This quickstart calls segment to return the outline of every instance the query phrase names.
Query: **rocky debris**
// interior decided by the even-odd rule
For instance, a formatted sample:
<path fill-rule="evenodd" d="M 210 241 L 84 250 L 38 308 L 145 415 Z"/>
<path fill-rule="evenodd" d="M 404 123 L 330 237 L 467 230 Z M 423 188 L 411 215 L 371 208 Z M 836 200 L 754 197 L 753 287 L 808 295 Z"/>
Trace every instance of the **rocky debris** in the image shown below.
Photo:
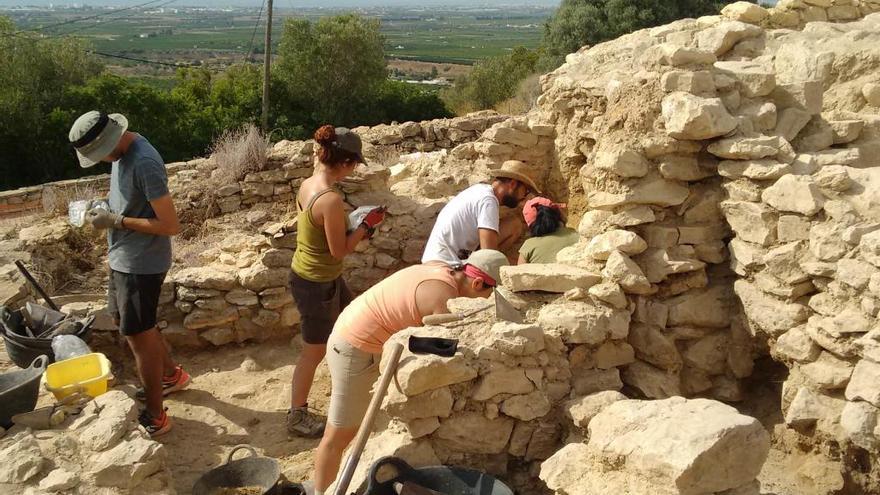
<path fill-rule="evenodd" d="M 39 444 L 30 432 L 24 431 L 14 435 L 8 435 L 0 441 L 0 456 L 5 460 L 0 467 L 0 483 L 22 484 L 32 479 L 43 469 L 45 460 L 40 450 Z"/>
<path fill-rule="evenodd" d="M 757 420 L 740 414 L 734 409 L 718 402 L 702 399 L 687 400 L 678 397 L 659 401 L 622 400 L 612 403 L 591 419 L 589 426 L 590 438 L 587 444 L 571 443 L 542 464 L 540 477 L 555 493 L 660 493 L 669 494 L 716 493 L 753 484 L 769 452 L 769 436 Z M 669 435 L 669 431 L 676 431 L 677 435 Z"/>
<path fill-rule="evenodd" d="M 626 396 L 616 391 L 605 391 L 570 400 L 566 404 L 566 415 L 574 422 L 574 426 L 586 433 L 591 420 L 605 408 L 617 401 L 626 400 Z"/>

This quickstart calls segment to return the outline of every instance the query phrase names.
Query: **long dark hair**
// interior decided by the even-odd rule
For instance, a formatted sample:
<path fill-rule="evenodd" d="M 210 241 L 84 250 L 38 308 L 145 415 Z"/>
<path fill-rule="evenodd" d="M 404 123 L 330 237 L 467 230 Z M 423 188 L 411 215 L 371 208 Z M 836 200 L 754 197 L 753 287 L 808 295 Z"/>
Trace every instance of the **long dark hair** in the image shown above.
<path fill-rule="evenodd" d="M 314 139 L 319 146 L 318 157 L 321 163 L 331 168 L 341 166 L 348 162 L 353 161 L 358 162 L 359 158 L 356 154 L 340 148 L 335 144 L 336 140 L 336 133 L 335 128 L 331 125 L 324 125 L 317 130 L 314 135 Z"/>
<path fill-rule="evenodd" d="M 539 237 L 551 234 L 558 230 L 562 225 L 562 218 L 561 211 L 557 208 L 548 207 L 544 205 L 534 205 L 537 211 L 536 219 L 529 227 L 531 237 Z"/>

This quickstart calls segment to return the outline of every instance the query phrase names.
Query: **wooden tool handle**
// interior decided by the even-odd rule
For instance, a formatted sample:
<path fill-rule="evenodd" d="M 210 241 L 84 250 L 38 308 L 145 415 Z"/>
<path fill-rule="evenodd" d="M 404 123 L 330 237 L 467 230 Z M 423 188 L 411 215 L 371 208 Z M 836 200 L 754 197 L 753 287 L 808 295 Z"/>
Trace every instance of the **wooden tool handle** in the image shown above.
<path fill-rule="evenodd" d="M 385 368 L 382 373 L 379 383 L 375 391 L 364 418 L 360 425 L 353 447 L 345 463 L 335 489 L 335 495 L 345 495 L 360 459 L 366 443 L 372 431 L 374 421 L 391 380 L 395 373 L 397 365 L 404 348 L 402 344 L 398 343 L 394 345 Z"/>
<path fill-rule="evenodd" d="M 427 326 L 436 325 L 458 321 L 462 319 L 462 315 L 455 313 L 447 313 L 445 314 L 434 314 L 426 316 L 422 320 L 423 325 Z"/>

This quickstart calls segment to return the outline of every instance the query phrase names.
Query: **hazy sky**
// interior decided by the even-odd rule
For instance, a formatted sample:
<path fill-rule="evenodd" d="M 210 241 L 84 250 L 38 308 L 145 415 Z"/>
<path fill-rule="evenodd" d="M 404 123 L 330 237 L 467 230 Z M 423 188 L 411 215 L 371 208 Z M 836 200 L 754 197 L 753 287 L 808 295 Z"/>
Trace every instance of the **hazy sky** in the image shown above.
<path fill-rule="evenodd" d="M 413 6 L 436 5 L 479 6 L 529 5 L 550 6 L 557 5 L 560 0 L 479 0 L 475 2 L 470 2 L 466 0 L 275 0 L 275 6 L 280 8 L 301 7 L 357 7 L 380 6 Z M 77 3 L 91 5 L 103 5 L 126 6 L 141 4 L 148 0 L 4 0 L 0 0 L 0 6 L 10 6 L 29 5 L 46 6 L 50 4 L 61 5 Z M 263 0 L 179 0 L 168 6 L 207 6 L 214 7 L 237 6 L 260 6 Z"/>

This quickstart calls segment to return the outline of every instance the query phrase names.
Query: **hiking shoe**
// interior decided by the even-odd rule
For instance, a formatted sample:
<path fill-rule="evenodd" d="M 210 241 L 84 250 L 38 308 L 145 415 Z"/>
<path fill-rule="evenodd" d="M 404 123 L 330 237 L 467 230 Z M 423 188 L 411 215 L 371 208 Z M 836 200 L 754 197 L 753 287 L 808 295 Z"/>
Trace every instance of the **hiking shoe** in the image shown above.
<path fill-rule="evenodd" d="M 171 430 L 172 424 L 166 410 L 163 410 L 161 417 L 155 419 L 149 411 L 145 409 L 139 414 L 139 422 L 151 437 L 156 437 L 164 434 Z"/>
<path fill-rule="evenodd" d="M 191 381 L 191 376 L 180 366 L 176 366 L 174 375 L 167 377 L 163 377 L 163 397 L 171 393 L 185 389 Z M 146 400 L 146 393 L 144 387 L 139 387 L 136 392 L 137 399 L 142 401 Z"/>
<path fill-rule="evenodd" d="M 323 436 L 325 425 L 325 418 L 309 410 L 307 406 L 290 409 L 287 413 L 286 426 L 288 431 L 291 435 L 307 438 L 318 438 Z"/>

